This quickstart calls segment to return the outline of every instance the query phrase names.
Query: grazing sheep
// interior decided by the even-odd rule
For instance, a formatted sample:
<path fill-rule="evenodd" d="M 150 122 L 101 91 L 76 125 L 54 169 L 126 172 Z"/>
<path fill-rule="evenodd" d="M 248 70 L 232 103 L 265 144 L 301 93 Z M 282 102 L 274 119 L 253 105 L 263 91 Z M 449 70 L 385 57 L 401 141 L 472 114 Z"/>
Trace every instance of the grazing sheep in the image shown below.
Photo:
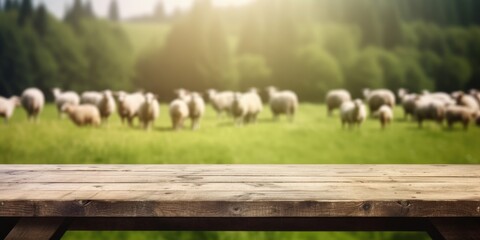
<path fill-rule="evenodd" d="M 176 97 L 178 98 L 176 99 L 180 99 L 185 101 L 188 102 L 191 94 L 189 93 L 191 92 L 185 89 L 181 88 L 180 89 L 176 89 L 174 92 Z"/>
<path fill-rule="evenodd" d="M 431 93 L 425 90 L 424 89 L 422 96 L 422 97 L 426 97 L 439 101 L 444 102 L 442 103 L 446 106 L 455 105 L 455 101 L 454 100 L 449 94 L 441 92 Z"/>
<path fill-rule="evenodd" d="M 212 106 L 217 113 L 217 116 L 220 117 L 223 112 L 230 114 L 234 96 L 234 93 L 230 91 L 221 92 L 217 92 L 217 91 L 213 89 L 209 89 L 208 91 L 207 89 L 207 96 Z"/>
<path fill-rule="evenodd" d="M 267 91 L 269 98 L 270 107 L 273 114 L 274 119 L 278 119 L 280 114 L 286 114 L 290 121 L 293 122 L 295 114 L 297 110 L 299 105 L 297 96 L 294 92 L 290 91 L 279 91 L 274 87 L 267 87 Z"/>
<path fill-rule="evenodd" d="M 13 115 L 14 111 L 16 107 L 20 106 L 20 100 L 18 97 L 14 96 L 8 99 L 1 97 L 0 98 L 0 117 L 3 117 L 6 124 L 8 124 L 8 123 L 10 119 Z"/>
<path fill-rule="evenodd" d="M 453 128 L 453 124 L 458 122 L 462 123 L 465 130 L 467 130 L 470 123 L 475 115 L 476 115 L 474 111 L 467 107 L 461 106 L 448 106 L 446 109 L 445 116 L 448 126 L 451 130 Z"/>
<path fill-rule="evenodd" d="M 356 100 L 343 103 L 341 107 L 340 108 L 340 114 L 342 126 L 344 128 L 346 123 L 347 124 L 351 127 L 355 126 L 356 124 L 359 128 L 365 119 L 366 119 L 367 115 L 365 106 L 362 101 L 363 100 L 357 99 Z"/>
<path fill-rule="evenodd" d="M 474 89 L 470 90 L 470 95 L 474 97 L 477 101 L 477 102 L 480 106 L 480 91 L 476 90 L 477 89 Z"/>
<path fill-rule="evenodd" d="M 68 104 L 68 103 L 63 106 L 62 111 L 68 114 L 73 123 L 80 127 L 89 125 L 96 126 L 98 127 L 101 123 L 101 118 L 100 113 L 97 107 L 90 104 L 80 105 L 76 105 Z"/>
<path fill-rule="evenodd" d="M 246 117 L 248 113 L 248 104 L 247 99 L 243 97 L 242 93 L 234 93 L 234 97 L 232 105 L 232 115 L 236 124 L 239 125 L 243 124 Z"/>
<path fill-rule="evenodd" d="M 86 91 L 88 92 L 83 92 L 81 95 L 81 99 L 80 103 L 84 105 L 85 104 L 89 104 L 95 106 L 99 106 L 99 104 L 103 97 L 102 93 L 98 92 L 90 91 Z"/>
<path fill-rule="evenodd" d="M 375 117 L 379 118 L 382 129 L 383 129 L 393 121 L 393 117 L 394 117 L 393 111 L 389 106 L 385 105 L 384 105 L 375 113 Z"/>
<path fill-rule="evenodd" d="M 108 119 L 115 111 L 116 107 L 116 103 L 112 93 L 110 90 L 105 90 L 107 91 L 102 92 L 102 97 L 97 106 L 100 112 L 101 118 L 102 118 L 102 122 L 107 123 L 108 123 Z"/>
<path fill-rule="evenodd" d="M 172 123 L 172 126 L 174 130 L 179 130 L 184 127 L 183 126 L 184 122 L 189 116 L 189 109 L 188 105 L 184 100 L 180 99 L 175 99 L 175 100 L 171 102 L 169 111 Z"/>
<path fill-rule="evenodd" d="M 74 105 L 79 105 L 80 103 L 80 99 L 79 95 L 75 92 L 71 91 L 64 92 L 59 88 L 55 88 L 53 89 L 52 90 L 53 96 L 54 96 L 59 118 L 63 118 L 63 114 L 62 109 L 63 105 L 68 103 Z"/>
<path fill-rule="evenodd" d="M 473 111 L 480 111 L 480 107 L 477 101 L 473 96 L 464 94 L 465 93 L 460 93 L 457 97 L 456 102 L 457 100 L 457 105 L 462 106 L 469 108 Z"/>
<path fill-rule="evenodd" d="M 404 119 L 407 120 L 409 116 L 412 117 L 414 116 L 415 107 L 415 103 L 418 95 L 416 94 L 409 94 L 407 90 L 403 89 L 399 89 L 398 94 L 398 96 L 401 102 L 404 112 Z"/>
<path fill-rule="evenodd" d="M 364 94 L 366 101 L 368 104 L 372 117 L 374 112 L 378 111 L 379 108 L 384 105 L 391 106 L 389 107 L 394 108 L 396 104 L 395 97 L 394 93 L 391 91 L 387 89 L 380 89 L 371 91 L 367 89 L 364 89 Z"/>
<path fill-rule="evenodd" d="M 44 95 L 39 89 L 33 88 L 29 88 L 24 91 L 21 97 L 21 104 L 26 111 L 27 113 L 28 119 L 31 120 L 37 121 L 39 115 L 43 109 L 45 103 L 45 99 Z"/>
<path fill-rule="evenodd" d="M 346 90 L 340 89 L 342 90 L 332 90 L 327 93 L 326 98 L 326 102 L 328 110 L 328 116 L 332 116 L 332 114 L 333 110 L 338 109 L 339 109 L 344 102 L 348 102 L 351 101 L 351 97 L 350 93 Z"/>
<path fill-rule="evenodd" d="M 125 120 L 125 118 L 128 122 L 129 126 L 133 126 L 133 122 L 136 117 L 138 116 L 140 107 L 141 107 L 145 100 L 145 98 L 143 94 L 142 93 L 138 93 L 128 94 L 124 92 L 119 92 L 118 94 L 117 92 L 118 100 L 118 112 L 120 117 L 122 121 L 123 124 Z"/>
<path fill-rule="evenodd" d="M 139 120 L 143 126 L 143 128 L 147 130 L 151 128 L 153 125 L 155 121 L 159 116 L 160 112 L 160 106 L 155 96 L 156 95 L 150 94 L 152 93 L 149 93 L 145 94 L 145 99 L 139 110 Z"/>
<path fill-rule="evenodd" d="M 183 97 L 185 98 L 183 99 L 187 99 L 187 103 L 189 110 L 189 116 L 191 120 L 191 126 L 192 130 L 197 130 L 200 126 L 200 120 L 203 116 L 205 112 L 205 103 L 203 99 L 199 93 L 193 93 L 189 94 L 188 98 Z"/>
<path fill-rule="evenodd" d="M 417 121 L 420 129 L 422 127 L 423 121 L 428 120 L 432 120 L 437 122 L 441 125 L 445 117 L 445 102 L 435 99 L 428 97 L 417 97 L 415 104 L 415 117 Z"/>

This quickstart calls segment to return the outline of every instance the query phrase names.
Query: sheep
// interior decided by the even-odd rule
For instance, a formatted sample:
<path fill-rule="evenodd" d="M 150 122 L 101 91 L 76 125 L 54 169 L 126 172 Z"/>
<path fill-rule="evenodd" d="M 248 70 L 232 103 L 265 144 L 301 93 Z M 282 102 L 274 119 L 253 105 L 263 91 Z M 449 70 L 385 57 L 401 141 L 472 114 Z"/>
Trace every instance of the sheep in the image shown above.
<path fill-rule="evenodd" d="M 151 93 L 148 93 L 144 95 L 145 99 L 139 110 L 139 120 L 142 124 L 144 129 L 149 130 L 153 125 L 156 119 L 159 117 L 160 113 L 160 106 L 157 100 L 156 96 Z"/>
<path fill-rule="evenodd" d="M 138 117 L 140 107 L 141 107 L 145 100 L 145 98 L 143 94 L 138 92 L 132 94 L 128 94 L 124 92 L 119 92 L 118 94 L 117 92 L 118 104 L 118 113 L 123 124 L 125 120 L 127 120 L 130 127 L 133 126 L 133 122 L 136 117 Z"/>
<path fill-rule="evenodd" d="M 244 121 L 244 120 L 248 113 L 248 104 L 247 99 L 243 97 L 242 93 L 236 92 L 238 93 L 234 93 L 234 97 L 232 105 L 232 115 L 236 124 L 241 125 Z"/>
<path fill-rule="evenodd" d="M 80 99 L 79 95 L 75 92 L 71 91 L 64 92 L 59 88 L 53 88 L 52 91 L 55 101 L 59 118 L 62 118 L 63 116 L 62 108 L 64 104 L 68 103 L 74 105 L 79 105 L 80 103 Z"/>
<path fill-rule="evenodd" d="M 217 91 L 213 89 L 209 89 L 208 91 L 207 89 L 207 96 L 212 106 L 217 113 L 217 117 L 220 117 L 223 112 L 230 114 L 234 96 L 234 93 L 230 91 L 221 92 L 217 92 Z"/>
<path fill-rule="evenodd" d="M 197 130 L 200 126 L 200 120 L 203 116 L 205 112 L 205 103 L 203 99 L 200 95 L 201 94 L 197 93 L 194 92 L 189 94 L 188 98 L 183 97 L 186 99 L 189 110 L 189 116 L 191 120 L 191 126 L 192 130 Z"/>
<path fill-rule="evenodd" d="M 4 119 L 5 124 L 9 124 L 8 123 L 10 119 L 13 115 L 14 111 L 16 107 L 20 106 L 20 100 L 18 97 L 14 96 L 8 99 L 1 97 L 0 98 L 0 117 L 3 117 Z"/>
<path fill-rule="evenodd" d="M 386 129 L 384 128 L 393 121 L 393 119 L 394 115 L 392 110 L 388 105 L 384 105 L 376 112 L 375 113 L 376 117 L 379 118 L 382 129 Z"/>
<path fill-rule="evenodd" d="M 185 89 L 181 88 L 180 89 L 176 89 L 174 92 L 176 97 L 178 98 L 176 99 L 180 99 L 185 101 L 188 102 L 191 94 L 189 93 L 191 92 Z"/>
<path fill-rule="evenodd" d="M 350 127 L 352 127 L 356 124 L 359 128 L 365 119 L 366 119 L 367 115 L 365 106 L 362 101 L 363 100 L 357 99 L 356 100 L 343 103 L 341 107 L 340 108 L 340 114 L 342 126 L 343 129 L 347 123 Z"/>
<path fill-rule="evenodd" d="M 416 94 L 409 94 L 407 90 L 405 89 L 399 89 L 398 92 L 398 96 L 401 102 L 404 112 L 404 119 L 407 120 L 409 116 L 412 117 L 414 116 L 415 107 L 415 103 L 418 95 Z"/>
<path fill-rule="evenodd" d="M 179 130 L 184 127 L 183 126 L 184 122 L 189 116 L 189 108 L 187 102 L 181 99 L 175 99 L 170 103 L 169 110 L 170 115 L 173 129 L 178 131 Z"/>
<path fill-rule="evenodd" d="M 474 111 L 467 107 L 461 106 L 448 106 L 446 109 L 445 113 L 445 117 L 449 128 L 451 129 L 453 128 L 453 124 L 457 122 L 461 122 L 463 124 L 464 130 L 467 130 L 470 123 L 475 116 L 476 115 Z"/>
<path fill-rule="evenodd" d="M 457 97 L 456 102 L 457 100 L 457 105 L 462 106 L 464 106 L 471 109 L 473 111 L 480 111 L 480 107 L 478 103 L 474 97 L 470 95 L 467 95 L 463 93 L 460 93 Z"/>
<path fill-rule="evenodd" d="M 477 102 L 480 106 L 480 92 L 478 90 L 474 89 L 470 90 L 470 95 L 474 97 L 477 101 Z"/>
<path fill-rule="evenodd" d="M 394 108 L 396 104 L 395 97 L 395 96 L 392 91 L 391 91 L 387 89 L 379 89 L 371 91 L 368 89 L 364 89 L 364 94 L 366 101 L 367 102 L 371 113 L 373 118 L 373 113 L 375 113 L 380 107 L 384 105 L 388 105 L 389 107 Z"/>
<path fill-rule="evenodd" d="M 81 95 L 81 99 L 80 103 L 83 104 L 89 104 L 94 106 L 98 106 L 103 97 L 102 94 L 103 93 L 91 91 L 86 91 L 88 92 L 83 92 Z"/>
<path fill-rule="evenodd" d="M 277 120 L 280 114 L 286 114 L 291 123 L 294 121 L 294 117 L 299 105 L 297 96 L 294 92 L 290 91 L 279 91 L 274 87 L 267 87 L 267 94 L 268 92 L 270 106 L 274 119 Z"/>
<path fill-rule="evenodd" d="M 422 128 L 423 121 L 427 120 L 431 120 L 435 121 L 442 126 L 445 115 L 445 102 L 433 98 L 427 97 L 417 97 L 415 104 L 415 117 L 418 123 L 419 128 Z"/>
<path fill-rule="evenodd" d="M 97 127 L 101 124 L 101 116 L 99 111 L 97 107 L 90 104 L 78 105 L 74 105 L 67 103 L 62 107 L 62 111 L 68 114 L 70 118 L 73 123 L 80 127 L 90 125 Z"/>
<path fill-rule="evenodd" d="M 28 88 L 22 93 L 21 100 L 21 104 L 25 110 L 27 114 L 28 120 L 30 120 L 37 121 L 39 115 L 42 111 L 45 103 L 45 99 L 44 95 L 39 89 L 33 88 Z"/>
<path fill-rule="evenodd" d="M 102 97 L 97 106 L 99 110 L 102 120 L 102 122 L 107 123 L 108 123 L 108 119 L 115 111 L 116 107 L 116 103 L 110 90 L 105 90 L 107 91 L 102 92 Z"/>
<path fill-rule="evenodd" d="M 327 93 L 326 98 L 326 102 L 328 110 L 328 116 L 332 116 L 332 114 L 333 110 L 338 109 L 339 109 L 341 105 L 345 102 L 351 101 L 351 97 L 350 93 L 346 90 L 341 89 L 339 90 L 332 90 Z"/>
<path fill-rule="evenodd" d="M 443 102 L 444 105 L 446 106 L 455 105 L 455 102 L 449 94 L 441 92 L 431 93 L 425 90 L 424 89 L 422 97 L 428 97 L 435 100 Z"/>

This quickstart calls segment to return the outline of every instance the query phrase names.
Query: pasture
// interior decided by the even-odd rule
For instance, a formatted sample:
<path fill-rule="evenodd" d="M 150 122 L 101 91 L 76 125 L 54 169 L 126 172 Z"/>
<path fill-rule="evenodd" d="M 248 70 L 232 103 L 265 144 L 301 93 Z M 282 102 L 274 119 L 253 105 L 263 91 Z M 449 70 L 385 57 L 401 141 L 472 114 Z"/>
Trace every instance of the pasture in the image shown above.
<path fill-rule="evenodd" d="M 381 130 L 379 121 L 370 119 L 359 129 L 350 130 L 341 128 L 337 112 L 333 118 L 327 117 L 325 106 L 314 104 L 301 104 L 295 123 L 289 123 L 283 118 L 278 122 L 272 121 L 269 110 L 264 110 L 258 123 L 254 125 L 239 127 L 234 126 L 232 120 L 226 117 L 219 119 L 211 108 L 207 108 L 207 114 L 202 121 L 200 130 L 193 132 L 189 130 L 174 132 L 171 128 L 167 105 L 161 104 L 161 118 L 156 123 L 155 128 L 148 132 L 138 128 L 132 129 L 121 124 L 117 115 L 111 118 L 108 125 L 97 128 L 77 128 L 68 119 L 59 120 L 54 105 L 48 105 L 42 114 L 40 123 L 28 123 L 23 109 L 17 109 L 10 125 L 0 124 L 0 163 L 77 164 L 206 164 L 349 164 L 416 163 L 422 164 L 441 163 L 480 163 L 480 149 L 478 145 L 479 128 L 473 126 L 467 131 L 463 131 L 459 125 L 453 130 L 446 130 L 429 121 L 422 129 L 418 129 L 416 123 L 404 121 L 401 108 L 395 109 L 396 121 L 385 130 Z M 223 239 L 425 239 L 426 235 L 413 233 L 395 234 L 391 233 L 186 233 L 99 233 L 68 233 L 64 239 L 100 238 L 133 239 L 140 237 L 151 239 Z"/>

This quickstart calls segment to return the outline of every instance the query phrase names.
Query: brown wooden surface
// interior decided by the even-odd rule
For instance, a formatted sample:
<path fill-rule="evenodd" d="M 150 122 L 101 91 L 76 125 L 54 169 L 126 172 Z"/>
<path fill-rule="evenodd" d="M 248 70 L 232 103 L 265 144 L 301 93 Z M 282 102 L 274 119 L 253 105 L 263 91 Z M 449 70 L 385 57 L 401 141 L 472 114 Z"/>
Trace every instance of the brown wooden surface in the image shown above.
<path fill-rule="evenodd" d="M 32 218 L 23 218 L 18 221 L 13 229 L 9 233 L 4 240 L 15 240 L 19 239 L 26 240 L 39 240 L 60 239 L 64 234 L 67 229 L 64 218 L 46 218 L 42 219 Z"/>
<path fill-rule="evenodd" d="M 433 240 L 480 240 L 480 219 L 473 219 L 475 218 L 467 219 L 457 219 L 439 218 L 435 218 L 431 220 L 432 227 L 429 232 Z"/>
<path fill-rule="evenodd" d="M 480 217 L 480 165 L 0 165 L 0 217 L 271 217 Z"/>

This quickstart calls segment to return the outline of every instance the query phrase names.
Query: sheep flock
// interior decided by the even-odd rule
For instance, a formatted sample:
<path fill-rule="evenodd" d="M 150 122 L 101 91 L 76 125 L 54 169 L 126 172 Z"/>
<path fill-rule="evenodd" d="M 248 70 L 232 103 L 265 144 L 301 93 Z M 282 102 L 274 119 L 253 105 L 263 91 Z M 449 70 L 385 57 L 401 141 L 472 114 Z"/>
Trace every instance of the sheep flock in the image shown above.
<path fill-rule="evenodd" d="M 419 128 L 423 127 L 425 121 L 432 121 L 442 125 L 446 123 L 445 128 L 450 129 L 459 123 L 466 131 L 470 125 L 474 124 L 480 127 L 480 91 L 472 90 L 468 92 L 458 91 L 451 93 L 424 91 L 420 93 L 411 93 L 405 89 L 399 89 L 396 95 L 389 89 L 364 89 L 362 98 L 354 99 L 346 89 L 335 89 L 328 92 L 325 97 L 328 118 L 334 117 L 334 111 L 338 110 L 339 123 L 342 128 L 360 128 L 363 122 L 371 120 L 377 120 L 381 129 L 387 129 L 394 121 L 394 109 L 398 104 L 403 110 L 403 120 L 416 123 Z M 244 92 L 228 91 L 220 91 L 213 89 L 208 89 L 203 93 L 180 89 L 175 90 L 175 97 L 168 106 L 168 112 L 173 130 L 182 130 L 188 122 L 190 130 L 198 130 L 207 109 L 207 102 L 216 114 L 218 119 L 230 118 L 234 126 L 244 126 L 258 123 L 258 116 L 269 107 L 273 121 L 279 121 L 279 117 L 283 115 L 291 122 L 295 122 L 295 116 L 299 109 L 299 98 L 295 92 L 288 90 L 279 90 L 274 87 L 268 87 L 263 91 L 268 98 L 263 101 L 261 97 L 262 91 L 254 88 Z M 161 113 L 158 96 L 152 93 L 142 91 L 130 93 L 123 91 L 89 91 L 79 94 L 73 91 L 63 91 L 59 88 L 53 88 L 52 94 L 59 118 L 63 119 L 65 115 L 77 126 L 95 126 L 108 125 L 108 120 L 117 113 L 122 123 L 134 128 L 136 120 L 139 127 L 149 131 L 153 128 Z M 9 123 L 17 107 L 23 107 L 29 121 L 38 122 L 45 104 L 45 94 L 37 88 L 27 88 L 20 97 L 14 96 L 8 98 L 0 96 L 0 117 L 4 118 L 5 124 Z"/>

